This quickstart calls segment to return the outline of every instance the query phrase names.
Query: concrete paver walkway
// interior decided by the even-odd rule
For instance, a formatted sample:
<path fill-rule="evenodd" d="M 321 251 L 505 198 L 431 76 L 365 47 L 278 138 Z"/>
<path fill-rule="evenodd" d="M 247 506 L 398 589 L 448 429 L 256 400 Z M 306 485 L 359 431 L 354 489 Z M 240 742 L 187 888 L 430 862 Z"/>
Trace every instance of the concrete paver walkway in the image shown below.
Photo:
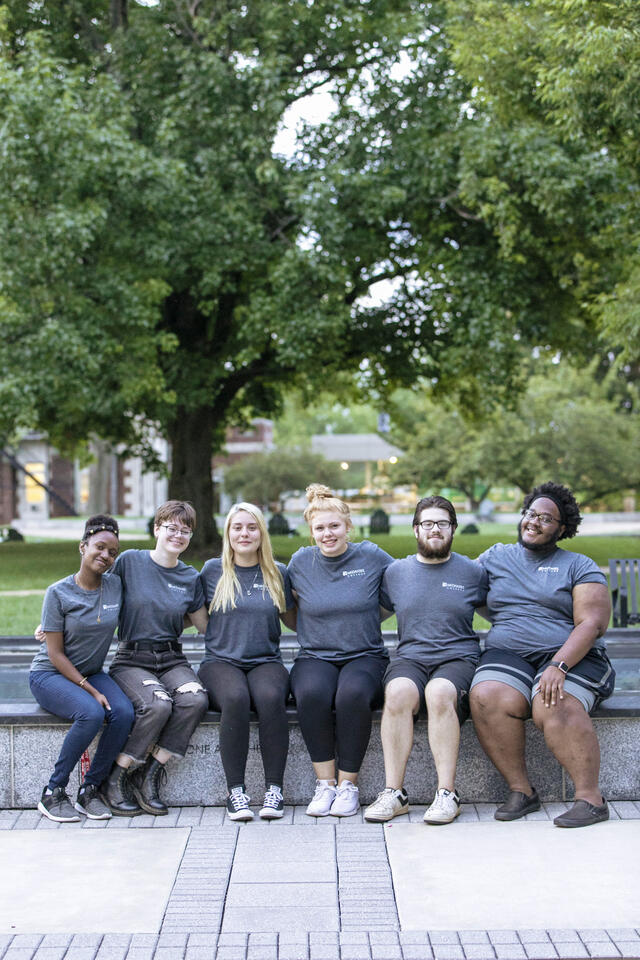
<path fill-rule="evenodd" d="M 581 831 L 560 831 L 549 822 L 565 804 L 552 804 L 517 824 L 496 824 L 493 805 L 465 805 L 458 822 L 445 828 L 427 827 L 420 822 L 424 808 L 412 808 L 411 815 L 384 827 L 363 823 L 361 815 L 343 820 L 306 818 L 303 808 L 288 808 L 282 821 L 234 824 L 225 819 L 223 808 L 173 808 L 166 818 L 143 817 L 59 825 L 42 818 L 36 810 L 0 812 L 0 881 L 0 960 L 423 960 L 545 960 L 549 958 L 640 957 L 640 908 L 636 849 L 640 832 L 640 802 L 612 804 L 612 821 Z M 520 855 L 523 871 L 512 874 L 513 895 L 501 890 L 498 905 L 489 894 L 505 843 Z M 600 890 L 600 912 L 584 914 L 581 893 L 585 876 L 598 878 L 615 848 L 619 860 Z M 14 892 L 25 882 L 33 895 L 28 932 L 21 932 L 24 917 L 10 908 Z M 72 894 L 83 923 L 60 920 L 70 892 L 60 883 L 61 876 L 76 878 Z M 441 877 L 449 883 L 448 899 L 456 898 L 448 919 L 432 910 L 442 889 Z M 555 890 L 561 906 L 553 917 L 549 910 L 552 876 L 563 878 Z M 115 849 L 122 877 L 100 872 Z M 496 850 L 493 864 L 473 863 L 473 852 Z M 578 868 L 571 856 L 582 849 L 583 861 Z M 520 905 L 528 899 L 532 910 L 523 915 Z M 621 924 L 620 904 L 625 904 L 627 922 Z M 46 860 L 54 842 L 56 856 Z M 407 907 L 409 889 L 415 904 Z M 424 874 L 426 861 L 434 873 Z"/>

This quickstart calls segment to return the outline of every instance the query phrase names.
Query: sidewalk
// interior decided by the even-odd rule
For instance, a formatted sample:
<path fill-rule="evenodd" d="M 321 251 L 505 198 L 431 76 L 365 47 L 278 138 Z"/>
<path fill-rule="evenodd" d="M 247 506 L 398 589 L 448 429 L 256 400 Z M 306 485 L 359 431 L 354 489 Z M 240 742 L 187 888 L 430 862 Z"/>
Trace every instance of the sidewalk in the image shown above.
<path fill-rule="evenodd" d="M 559 830 L 550 822 L 566 804 L 548 804 L 522 821 L 506 825 L 493 820 L 494 804 L 465 805 L 457 823 L 441 828 L 424 826 L 422 806 L 384 826 L 363 823 L 361 815 L 343 820 L 307 818 L 302 807 L 286 808 L 284 820 L 237 825 L 227 820 L 221 807 L 172 808 L 168 816 L 54 824 L 33 810 L 0 810 L 0 960 L 383 960 L 545 960 L 549 958 L 640 957 L 640 910 L 638 891 L 640 852 L 640 802 L 611 803 L 611 821 L 585 830 Z"/>

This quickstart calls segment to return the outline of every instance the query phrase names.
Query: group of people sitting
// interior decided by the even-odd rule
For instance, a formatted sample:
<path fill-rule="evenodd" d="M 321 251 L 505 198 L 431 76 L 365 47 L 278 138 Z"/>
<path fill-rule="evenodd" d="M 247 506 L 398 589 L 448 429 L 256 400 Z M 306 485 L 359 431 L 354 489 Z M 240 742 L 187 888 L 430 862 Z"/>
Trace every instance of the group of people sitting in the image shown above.
<path fill-rule="evenodd" d="M 206 562 L 201 573 L 179 559 L 195 531 L 196 514 L 189 503 L 172 500 L 159 507 L 154 518 L 154 549 L 119 551 L 119 525 L 111 516 L 93 516 L 87 523 L 80 545 L 79 572 L 50 586 L 44 598 L 39 650 L 31 666 L 29 686 L 43 708 L 73 722 L 37 808 L 53 821 L 168 813 L 161 794 L 168 759 L 184 757 L 191 736 L 209 707 L 220 711 L 220 752 L 228 787 L 227 814 L 233 821 L 251 820 L 254 815 L 245 787 L 251 709 L 256 712 L 266 788 L 258 816 L 268 820 L 284 815 L 283 785 L 288 749 L 287 701 L 291 693 L 318 784 L 305 812 L 312 817 L 349 817 L 360 809 L 358 777 L 370 737 L 373 710 L 383 705 L 382 736 L 386 784 L 364 813 L 366 821 L 383 822 L 408 812 L 409 800 L 403 784 L 417 713 L 426 706 L 429 742 L 438 779 L 435 798 L 423 817 L 428 824 L 449 824 L 461 811 L 455 784 L 461 725 L 471 712 L 480 743 L 508 785 L 509 795 L 494 817 L 512 821 L 540 808 L 540 799 L 528 775 L 525 759 L 525 720 L 531 715 L 549 748 L 574 781 L 575 802 L 553 822 L 562 827 L 581 827 L 608 819 L 608 806 L 599 789 L 599 746 L 589 714 L 613 689 L 615 676 L 602 640 L 610 619 L 606 579 L 590 558 L 558 548 L 558 541 L 574 536 L 582 517 L 568 488 L 548 481 L 526 496 L 516 544 L 496 544 L 474 561 L 451 551 L 458 520 L 452 502 L 437 495 L 419 500 L 413 519 L 417 553 L 397 561 L 371 541 L 350 542 L 352 523 L 348 505 L 319 483 L 308 487 L 305 515 L 315 545 L 298 549 L 287 567 L 275 561 L 263 513 L 251 503 L 235 503 L 225 520 L 222 555 Z M 196 675 L 182 651 L 180 636 L 189 623 L 204 635 L 204 657 Z M 106 722 L 74 805 L 65 791 L 73 768 Z M 280 655 L 281 621 L 298 632 L 299 652 L 289 675 Z M 380 623 L 394 612 L 397 618 L 398 647 L 390 661 Z M 483 654 L 472 621 L 477 609 L 492 622 Z M 108 674 L 102 668 L 117 626 L 118 646 Z"/>

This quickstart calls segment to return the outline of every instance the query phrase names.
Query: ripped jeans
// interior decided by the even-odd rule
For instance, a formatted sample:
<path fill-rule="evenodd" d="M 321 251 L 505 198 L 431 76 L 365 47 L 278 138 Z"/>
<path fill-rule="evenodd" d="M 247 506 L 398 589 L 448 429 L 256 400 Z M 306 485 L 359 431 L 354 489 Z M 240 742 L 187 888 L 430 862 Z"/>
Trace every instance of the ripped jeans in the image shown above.
<path fill-rule="evenodd" d="M 135 721 L 129 737 L 121 752 L 141 764 L 151 749 L 156 745 L 179 757 L 184 756 L 192 735 L 208 708 L 208 695 L 183 654 L 171 648 L 157 652 L 150 649 L 132 649 L 120 644 L 109 671 L 111 676 L 134 705 Z"/>

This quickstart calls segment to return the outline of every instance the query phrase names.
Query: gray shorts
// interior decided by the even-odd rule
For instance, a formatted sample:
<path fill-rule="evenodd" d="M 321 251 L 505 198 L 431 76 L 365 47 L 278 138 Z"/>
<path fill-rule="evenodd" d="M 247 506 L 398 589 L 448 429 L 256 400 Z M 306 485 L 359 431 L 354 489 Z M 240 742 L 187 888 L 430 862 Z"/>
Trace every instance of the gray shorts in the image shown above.
<path fill-rule="evenodd" d="M 548 665 L 554 658 L 555 652 L 544 651 L 524 657 L 501 648 L 492 648 L 482 653 L 471 687 L 488 680 L 503 683 L 519 691 L 530 705 L 534 696 L 538 693 L 540 676 Z M 565 678 L 564 690 L 578 700 L 589 714 L 602 701 L 613 693 L 615 682 L 615 672 L 605 651 L 600 648 L 592 648 L 585 657 L 570 669 Z"/>
<path fill-rule="evenodd" d="M 398 678 L 406 678 L 412 680 L 418 689 L 420 700 L 420 711 L 426 711 L 425 694 L 425 688 L 429 681 L 435 678 L 444 678 L 450 681 L 455 686 L 457 694 L 456 703 L 456 709 L 461 725 L 469 715 L 468 693 L 475 670 L 475 662 L 463 659 L 452 660 L 438 665 L 426 664 L 417 660 L 397 656 L 392 659 L 386 670 L 383 680 L 385 687 L 392 680 Z"/>

